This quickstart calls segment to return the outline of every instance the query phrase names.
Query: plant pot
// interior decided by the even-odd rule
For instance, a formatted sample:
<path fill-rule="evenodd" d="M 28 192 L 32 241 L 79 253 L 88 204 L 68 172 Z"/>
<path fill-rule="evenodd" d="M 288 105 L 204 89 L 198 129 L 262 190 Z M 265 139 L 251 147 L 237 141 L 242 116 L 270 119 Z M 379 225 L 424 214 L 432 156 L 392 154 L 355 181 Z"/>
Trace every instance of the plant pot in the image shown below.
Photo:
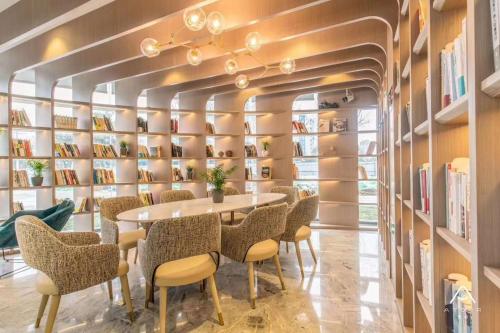
<path fill-rule="evenodd" d="M 262 157 L 268 157 L 269 155 L 269 151 L 267 150 L 262 150 L 261 153 Z"/>
<path fill-rule="evenodd" d="M 120 148 L 120 156 L 123 157 L 127 157 L 128 155 L 128 148 Z"/>
<path fill-rule="evenodd" d="M 43 182 L 43 177 L 41 176 L 33 176 L 35 177 L 31 177 L 31 181 L 33 186 L 41 186 Z"/>
<path fill-rule="evenodd" d="M 193 180 L 194 178 L 194 171 L 187 171 L 187 177 L 186 175 L 187 180 Z"/>
<path fill-rule="evenodd" d="M 215 188 L 212 192 L 212 198 L 214 203 L 222 203 L 224 200 L 224 191 L 222 190 L 215 190 Z"/>

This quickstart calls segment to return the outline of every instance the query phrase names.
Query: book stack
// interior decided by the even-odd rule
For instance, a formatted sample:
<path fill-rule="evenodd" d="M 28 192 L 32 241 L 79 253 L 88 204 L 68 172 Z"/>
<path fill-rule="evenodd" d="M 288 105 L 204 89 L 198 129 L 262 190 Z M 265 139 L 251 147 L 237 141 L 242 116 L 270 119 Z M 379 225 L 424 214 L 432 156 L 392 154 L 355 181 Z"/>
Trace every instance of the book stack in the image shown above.
<path fill-rule="evenodd" d="M 85 197 L 78 197 L 76 201 L 74 213 L 80 213 L 89 212 L 89 198 Z"/>
<path fill-rule="evenodd" d="M 159 158 L 163 157 L 163 153 L 162 148 L 161 146 L 152 146 L 149 148 L 150 152 L 150 157 L 155 158 Z"/>
<path fill-rule="evenodd" d="M 448 163 L 445 165 L 446 175 L 446 204 L 447 228 L 455 234 L 471 242 L 470 192 L 469 162 L 469 158 L 455 158 L 452 163 Z"/>
<path fill-rule="evenodd" d="M 114 158 L 118 157 L 117 153 L 112 145 L 100 144 L 93 144 L 94 157 L 103 158 Z"/>
<path fill-rule="evenodd" d="M 12 149 L 12 154 L 16 157 L 31 157 L 32 155 L 31 142 L 28 140 L 16 139 L 12 139 L 11 147 Z"/>
<path fill-rule="evenodd" d="M 214 149 L 213 145 L 209 144 L 207 145 L 206 146 L 206 156 L 209 157 L 214 157 Z"/>
<path fill-rule="evenodd" d="M 178 133 L 179 127 L 179 123 L 178 119 L 171 119 L 170 122 L 171 133 Z"/>
<path fill-rule="evenodd" d="M 151 192 L 142 192 L 140 193 L 139 194 L 139 198 L 145 206 L 149 206 L 154 205 L 154 203 L 153 196 Z"/>
<path fill-rule="evenodd" d="M 114 184 L 115 182 L 114 170 L 103 169 L 94 169 L 93 174 L 94 184 Z"/>
<path fill-rule="evenodd" d="M 75 144 L 64 143 L 64 144 L 60 143 L 56 143 L 55 146 L 55 156 L 58 157 L 80 157 L 80 152 L 78 146 Z"/>
<path fill-rule="evenodd" d="M 54 118 L 55 126 L 56 128 L 67 129 L 75 129 L 77 128 L 78 118 L 76 117 L 57 115 L 55 115 Z"/>
<path fill-rule="evenodd" d="M 431 293 L 433 280 L 432 277 L 432 256 L 431 243 L 429 239 L 427 239 L 422 241 L 419 245 L 420 255 L 421 270 L 422 288 L 422 292 L 424 296 L 428 301 L 432 307 L 432 298 L 430 297 Z"/>
<path fill-rule="evenodd" d="M 247 121 L 245 121 L 244 126 L 245 134 L 248 135 L 252 134 L 251 131 L 250 123 Z"/>
<path fill-rule="evenodd" d="M 252 145 L 245 145 L 245 156 L 248 157 L 257 157 L 257 149 L 255 145 L 251 144 Z"/>
<path fill-rule="evenodd" d="M 303 156 L 303 152 L 302 147 L 300 143 L 301 142 L 295 142 L 293 143 L 294 149 L 293 156 L 296 157 L 301 157 Z"/>
<path fill-rule="evenodd" d="M 23 108 L 22 110 L 12 110 L 12 125 L 14 126 L 18 126 L 27 127 L 31 126 L 31 123 L 28 116 L 26 112 Z"/>
<path fill-rule="evenodd" d="M 13 187 L 18 187 L 16 188 L 25 187 L 29 187 L 29 180 L 28 175 L 26 170 L 13 170 Z"/>
<path fill-rule="evenodd" d="M 420 167 L 418 168 L 419 176 L 419 185 L 420 193 L 421 211 L 425 214 L 430 214 L 430 192 L 431 188 L 430 179 L 430 163 L 425 163 Z"/>
<path fill-rule="evenodd" d="M 147 133 L 148 131 L 148 121 L 142 118 L 143 117 L 138 117 L 137 120 L 137 131 L 141 133 L 143 132 Z"/>
<path fill-rule="evenodd" d="M 458 273 L 451 273 L 443 280 L 444 290 L 445 311 L 447 332 L 472 332 L 472 307 L 474 300 L 472 294 L 472 283 L 466 276 Z"/>
<path fill-rule="evenodd" d="M 171 145 L 172 157 L 183 157 L 183 150 L 182 146 L 172 143 Z"/>
<path fill-rule="evenodd" d="M 447 44 L 441 52 L 441 94 L 442 108 L 444 108 L 467 93 L 467 88 L 466 65 L 467 61 L 466 56 L 466 20 L 465 17 L 462 21 L 462 31 L 454 41 Z"/>
<path fill-rule="evenodd" d="M 500 16 L 500 0 L 490 0 L 491 27 L 492 33 L 492 40 L 493 54 L 495 70 L 496 71 L 500 70 L 500 24 L 499 20 Z"/>
<path fill-rule="evenodd" d="M 108 117 L 104 116 L 98 116 L 100 117 L 94 116 L 93 118 L 94 130 L 99 131 L 113 131 L 113 129 L 111 121 Z"/>
<path fill-rule="evenodd" d="M 293 133 L 308 133 L 308 131 L 304 123 L 299 121 L 292 121 L 292 129 Z"/>
<path fill-rule="evenodd" d="M 177 182 L 184 181 L 184 178 L 182 174 L 180 169 L 178 168 L 172 168 L 172 180 Z"/>
<path fill-rule="evenodd" d="M 138 172 L 138 178 L 139 182 L 146 183 L 152 182 L 154 181 L 153 177 L 153 173 L 151 171 L 143 169 L 139 169 Z"/>
<path fill-rule="evenodd" d="M 206 125 L 206 132 L 209 136 L 210 135 L 216 134 L 215 129 L 215 128 L 214 124 L 207 122 Z"/>
<path fill-rule="evenodd" d="M 55 171 L 55 175 L 56 185 L 79 185 L 79 181 L 78 176 L 75 170 L 69 169 L 60 169 L 62 170 L 57 170 Z"/>
<path fill-rule="evenodd" d="M 342 132 L 346 132 L 347 130 L 347 119 L 345 118 L 334 118 L 332 119 L 331 120 L 331 132 L 335 133 Z"/>
<path fill-rule="evenodd" d="M 141 158 L 150 158 L 150 154 L 147 147 L 148 146 L 140 145 L 138 147 L 138 157 Z"/>
<path fill-rule="evenodd" d="M 22 202 L 13 202 L 13 212 L 14 214 L 20 211 L 23 211 L 24 210 L 24 206 Z"/>

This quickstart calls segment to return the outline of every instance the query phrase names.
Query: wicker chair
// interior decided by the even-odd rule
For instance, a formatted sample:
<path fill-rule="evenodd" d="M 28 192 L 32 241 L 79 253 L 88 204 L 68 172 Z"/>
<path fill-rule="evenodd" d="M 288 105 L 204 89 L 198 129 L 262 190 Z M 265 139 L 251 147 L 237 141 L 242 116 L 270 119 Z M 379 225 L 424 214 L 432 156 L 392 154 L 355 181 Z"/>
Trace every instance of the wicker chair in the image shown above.
<path fill-rule="evenodd" d="M 285 194 L 286 196 L 283 202 L 287 202 L 286 203 L 291 206 L 297 201 L 298 194 L 297 196 L 297 189 L 291 186 L 275 186 L 269 191 L 272 193 L 278 193 Z"/>
<path fill-rule="evenodd" d="M 52 332 L 60 302 L 61 296 L 88 288 L 119 277 L 121 281 L 123 296 L 131 320 L 133 320 L 133 309 L 131 301 L 127 275 L 129 267 L 126 261 L 120 260 L 119 246 L 110 244 L 99 244 L 100 240 L 98 234 L 93 232 L 74 232 L 70 233 L 56 232 L 37 217 L 33 216 L 21 216 L 16 221 L 16 233 L 22 256 L 27 264 L 38 271 L 36 282 L 36 290 L 43 295 L 34 327 L 38 328 L 50 296 L 52 300 L 45 330 L 46 333 Z"/>
<path fill-rule="evenodd" d="M 218 315 L 220 325 L 224 324 L 214 277 L 219 262 L 220 242 L 220 221 L 217 213 L 176 218 L 155 222 L 151 227 L 146 240 L 139 240 L 139 251 L 140 263 L 146 282 L 146 297 L 145 308 L 153 299 L 154 286 L 160 287 L 160 332 L 166 332 L 167 322 L 167 288 L 195 283 L 208 279 L 213 299 Z"/>
<path fill-rule="evenodd" d="M 165 203 L 178 201 L 189 200 L 195 199 L 195 196 L 191 191 L 187 190 L 167 190 L 160 193 L 160 203 Z"/>
<path fill-rule="evenodd" d="M 255 308 L 255 302 L 256 296 L 254 284 L 254 262 L 262 261 L 266 259 L 273 258 L 281 284 L 283 291 L 285 287 L 278 256 L 279 244 L 279 240 L 285 229 L 287 204 L 283 203 L 278 205 L 261 207 L 254 210 L 238 225 L 232 226 L 222 226 L 222 254 L 237 262 L 247 263 L 249 278 L 249 295 L 252 308 Z"/>
<path fill-rule="evenodd" d="M 287 214 L 285 231 L 281 238 L 282 241 L 289 242 L 294 242 L 302 277 L 304 277 L 303 265 L 300 250 L 299 242 L 306 239 L 312 256 L 315 263 L 317 263 L 316 255 L 315 255 L 310 237 L 311 233 L 310 223 L 316 218 L 318 210 L 319 200 L 319 195 L 315 195 L 300 200 L 293 206 Z"/>

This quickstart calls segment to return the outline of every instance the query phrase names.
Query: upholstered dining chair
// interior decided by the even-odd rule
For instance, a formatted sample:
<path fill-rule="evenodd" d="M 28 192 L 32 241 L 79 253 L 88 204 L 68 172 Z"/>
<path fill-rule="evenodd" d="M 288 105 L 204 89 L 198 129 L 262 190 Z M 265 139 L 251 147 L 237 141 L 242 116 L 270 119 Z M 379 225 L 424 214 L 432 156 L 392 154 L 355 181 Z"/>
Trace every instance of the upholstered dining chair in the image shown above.
<path fill-rule="evenodd" d="M 319 200 L 319 195 L 314 195 L 312 196 L 301 199 L 293 205 L 287 214 L 286 221 L 286 228 L 284 233 L 281 238 L 281 241 L 296 243 L 295 244 L 296 253 L 299 264 L 302 278 L 304 275 L 303 265 L 300 250 L 300 241 L 307 240 L 308 245 L 315 263 L 317 263 L 317 259 L 314 251 L 310 237 L 311 237 L 311 232 L 310 223 L 316 218 L 318 210 Z"/>
<path fill-rule="evenodd" d="M 287 204 L 283 203 L 282 204 L 257 208 L 250 212 L 247 216 L 240 224 L 233 226 L 222 225 L 222 254 L 227 257 L 235 261 L 247 264 L 249 281 L 249 295 L 252 308 L 255 308 L 255 303 L 256 295 L 254 283 L 254 263 L 268 259 L 273 258 L 282 289 L 285 290 L 285 286 L 278 255 L 279 245 L 279 240 L 285 229 Z"/>
<path fill-rule="evenodd" d="M 278 193 L 285 194 L 286 196 L 283 201 L 284 202 L 291 206 L 292 205 L 296 202 L 298 196 L 297 194 L 297 190 L 295 187 L 291 186 L 276 186 L 272 188 L 271 188 L 270 192 L 273 193 Z"/>
<path fill-rule="evenodd" d="M 16 232 L 22 256 L 27 264 L 38 271 L 36 282 L 36 290 L 43 295 L 34 327 L 38 328 L 50 296 L 51 302 L 45 330 L 46 333 L 52 332 L 60 302 L 61 296 L 85 289 L 119 277 L 121 282 L 123 297 L 126 304 L 130 319 L 134 319 L 127 274 L 129 269 L 127 262 L 120 259 L 119 246 L 111 244 L 99 244 L 100 240 L 98 234 L 93 232 L 73 232 L 67 233 L 55 231 L 38 218 L 34 216 L 21 216 L 16 221 Z"/>
<path fill-rule="evenodd" d="M 224 325 L 223 318 L 214 277 L 219 262 L 220 244 L 220 221 L 217 213 L 208 214 L 186 217 L 174 218 L 155 222 L 150 228 L 147 238 L 139 241 L 139 251 L 140 263 L 146 282 L 146 295 L 145 308 L 153 299 L 155 286 L 160 288 L 160 332 L 164 333 L 167 329 L 167 289 L 171 287 L 192 284 L 208 279 L 215 307 L 217 312 L 220 325 Z"/>
<path fill-rule="evenodd" d="M 160 203 L 174 202 L 176 201 L 191 200 L 196 198 L 194 194 L 189 190 L 167 190 L 160 193 Z"/>

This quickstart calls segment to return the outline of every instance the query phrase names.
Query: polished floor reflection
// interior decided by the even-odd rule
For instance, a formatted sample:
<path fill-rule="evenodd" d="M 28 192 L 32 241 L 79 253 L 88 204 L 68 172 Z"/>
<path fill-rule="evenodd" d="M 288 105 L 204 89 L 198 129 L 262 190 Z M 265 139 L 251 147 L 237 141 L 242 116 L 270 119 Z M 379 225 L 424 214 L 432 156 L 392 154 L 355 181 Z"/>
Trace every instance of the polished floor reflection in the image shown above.
<path fill-rule="evenodd" d="M 318 255 L 318 263 L 315 267 L 305 241 L 301 247 L 306 279 L 301 280 L 294 248 L 292 244 L 288 255 L 283 244 L 280 257 L 285 278 L 287 290 L 282 292 L 271 261 L 257 267 L 258 280 L 257 305 L 255 311 L 250 308 L 247 298 L 247 276 L 246 265 L 226 261 L 221 265 L 217 274 L 217 281 L 225 323 L 223 327 L 217 324 L 215 312 L 209 294 L 200 293 L 198 284 L 169 290 L 168 323 L 169 331 L 182 332 L 360 332 L 378 333 L 401 332 L 401 326 L 397 313 L 392 286 L 387 276 L 387 267 L 380 251 L 377 232 L 322 230 L 313 232 L 313 243 Z M 133 324 L 129 323 L 118 291 L 113 302 L 108 301 L 105 285 L 95 287 L 63 297 L 61 303 L 55 328 L 56 332 L 154 332 L 158 330 L 158 294 L 155 295 L 155 304 L 144 310 L 144 281 L 138 265 L 131 264 L 130 280 L 132 296 L 137 318 Z M 30 269 L 0 280 L 0 332 L 43 332 L 44 319 L 39 329 L 35 329 L 34 325 L 40 297 L 34 289 L 34 272 Z M 114 289 L 119 291 L 119 281 L 115 280 Z M 6 269 L 5 263 L 0 263 Z"/>

